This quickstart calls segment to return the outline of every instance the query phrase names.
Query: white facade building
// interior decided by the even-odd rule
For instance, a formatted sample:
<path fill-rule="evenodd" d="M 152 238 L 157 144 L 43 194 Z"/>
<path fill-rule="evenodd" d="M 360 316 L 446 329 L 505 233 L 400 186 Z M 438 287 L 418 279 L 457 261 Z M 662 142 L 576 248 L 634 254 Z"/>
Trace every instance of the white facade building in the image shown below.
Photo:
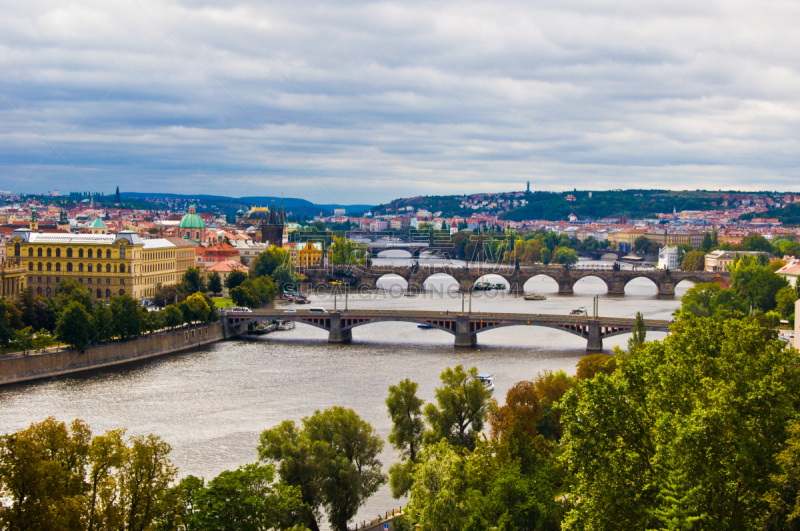
<path fill-rule="evenodd" d="M 680 263 L 678 259 L 678 251 L 677 246 L 667 246 L 659 250 L 658 269 L 668 269 L 672 270 L 680 268 Z"/>

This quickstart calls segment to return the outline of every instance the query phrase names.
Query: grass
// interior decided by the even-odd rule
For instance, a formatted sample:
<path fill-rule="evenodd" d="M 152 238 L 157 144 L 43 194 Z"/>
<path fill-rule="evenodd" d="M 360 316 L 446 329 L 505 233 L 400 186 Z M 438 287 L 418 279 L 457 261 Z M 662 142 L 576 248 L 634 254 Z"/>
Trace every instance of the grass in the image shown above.
<path fill-rule="evenodd" d="M 214 303 L 216 308 L 225 308 L 230 306 L 234 306 L 231 299 L 229 298 L 213 298 Z"/>

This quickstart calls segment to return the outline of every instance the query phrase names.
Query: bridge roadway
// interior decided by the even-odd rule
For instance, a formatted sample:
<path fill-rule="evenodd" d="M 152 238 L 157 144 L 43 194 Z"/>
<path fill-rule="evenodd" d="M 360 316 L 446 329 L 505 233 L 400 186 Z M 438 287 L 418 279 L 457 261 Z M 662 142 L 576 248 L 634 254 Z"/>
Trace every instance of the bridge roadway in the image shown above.
<path fill-rule="evenodd" d="M 227 338 L 246 333 L 248 323 L 265 320 L 282 320 L 303 323 L 329 331 L 328 343 L 347 343 L 352 340 L 352 328 L 378 322 L 395 321 L 424 324 L 449 333 L 455 336 L 454 346 L 459 347 L 470 347 L 477 344 L 477 334 L 484 331 L 511 326 L 537 326 L 558 329 L 587 339 L 587 351 L 601 351 L 603 338 L 632 332 L 636 319 L 625 318 L 560 315 L 474 312 L 472 313 L 454 313 L 435 311 L 369 310 L 348 310 L 325 313 L 300 310 L 289 312 L 282 310 L 258 309 L 251 312 L 222 312 Z M 669 332 L 670 320 L 644 320 L 648 331 Z"/>
<path fill-rule="evenodd" d="M 435 274 L 445 274 L 454 278 L 459 284 L 459 290 L 469 291 L 482 276 L 488 274 L 498 275 L 508 281 L 510 293 L 520 294 L 524 292 L 524 285 L 529 279 L 540 275 L 551 278 L 556 281 L 559 287 L 558 294 L 572 294 L 574 286 L 581 278 L 592 277 L 599 278 L 605 282 L 609 295 L 624 295 L 626 283 L 638 278 L 647 278 L 656 285 L 659 296 L 674 296 L 676 284 L 685 280 L 697 283 L 713 283 L 718 274 L 722 281 L 729 281 L 730 273 L 718 273 L 702 271 L 674 271 L 655 269 L 627 270 L 616 270 L 612 268 L 592 268 L 555 266 L 543 267 L 496 266 L 487 268 L 467 267 L 433 267 L 416 266 L 378 267 L 331 266 L 323 268 L 304 268 L 296 270 L 306 277 L 306 282 L 311 284 L 310 289 L 326 288 L 331 281 L 341 282 L 348 285 L 352 289 L 364 288 L 375 289 L 378 279 L 388 274 L 397 275 L 405 279 L 410 291 L 425 291 L 424 282 Z"/>

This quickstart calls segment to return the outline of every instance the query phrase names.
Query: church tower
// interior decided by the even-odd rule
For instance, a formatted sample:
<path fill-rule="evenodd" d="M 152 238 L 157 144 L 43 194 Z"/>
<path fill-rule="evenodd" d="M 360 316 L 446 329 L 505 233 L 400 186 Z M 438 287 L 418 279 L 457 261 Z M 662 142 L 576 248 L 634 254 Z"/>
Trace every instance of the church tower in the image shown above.
<path fill-rule="evenodd" d="M 276 207 L 273 202 L 267 221 L 262 221 L 260 228 L 261 230 L 261 241 L 269 246 L 283 247 L 283 243 L 284 223 L 283 214 L 278 212 Z"/>
<path fill-rule="evenodd" d="M 34 206 L 31 210 L 30 225 L 29 224 L 30 230 L 35 232 L 38 231 L 38 220 L 37 211 L 35 207 Z"/>

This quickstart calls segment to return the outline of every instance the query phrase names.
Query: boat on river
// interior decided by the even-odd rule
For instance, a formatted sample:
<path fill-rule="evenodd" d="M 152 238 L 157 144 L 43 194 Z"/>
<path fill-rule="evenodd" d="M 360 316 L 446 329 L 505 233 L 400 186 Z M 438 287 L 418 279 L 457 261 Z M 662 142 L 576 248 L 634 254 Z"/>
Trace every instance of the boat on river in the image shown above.
<path fill-rule="evenodd" d="M 493 374 L 489 373 L 484 373 L 476 375 L 476 379 L 480 380 L 489 391 L 493 391 L 495 387 L 493 381 Z"/>
<path fill-rule="evenodd" d="M 523 297 L 525 301 L 526 300 L 545 300 L 547 299 L 545 295 L 544 294 L 536 293 L 525 293 Z"/>
<path fill-rule="evenodd" d="M 499 290 L 503 290 L 507 287 L 502 283 L 478 282 L 474 286 L 473 291 L 486 291 Z"/>
<path fill-rule="evenodd" d="M 418 328 L 421 329 L 431 329 L 435 328 L 431 325 L 427 324 L 418 324 Z"/>
<path fill-rule="evenodd" d="M 575 316 L 586 316 L 589 314 L 584 306 L 581 306 L 580 308 L 574 309 L 570 312 L 570 315 Z"/>

